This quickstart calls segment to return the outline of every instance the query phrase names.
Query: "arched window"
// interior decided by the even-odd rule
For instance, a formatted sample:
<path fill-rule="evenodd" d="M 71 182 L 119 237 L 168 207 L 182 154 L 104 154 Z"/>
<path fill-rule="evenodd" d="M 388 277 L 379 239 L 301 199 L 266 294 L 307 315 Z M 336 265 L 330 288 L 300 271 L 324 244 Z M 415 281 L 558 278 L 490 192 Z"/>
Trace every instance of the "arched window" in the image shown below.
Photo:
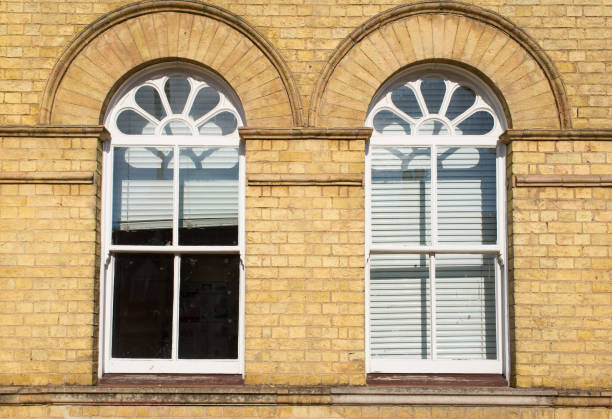
<path fill-rule="evenodd" d="M 105 147 L 103 201 L 103 320 L 102 373 L 224 373 L 237 374 L 243 372 L 243 307 L 244 204 L 244 157 L 237 128 L 244 124 L 237 97 L 222 80 L 197 68 L 181 64 L 180 68 L 166 65 L 152 68 L 133 77 L 115 94 L 106 114 L 105 125 L 111 134 L 111 140 Z"/>
<path fill-rule="evenodd" d="M 367 151 L 367 305 L 367 332 L 368 372 L 396 373 L 502 373 L 504 369 L 504 259 L 506 244 L 504 192 L 505 148 L 498 140 L 505 127 L 501 105 L 482 82 L 449 66 L 438 65 L 434 67 L 421 67 L 390 80 L 375 97 L 369 111 L 366 124 L 374 129 Z"/>

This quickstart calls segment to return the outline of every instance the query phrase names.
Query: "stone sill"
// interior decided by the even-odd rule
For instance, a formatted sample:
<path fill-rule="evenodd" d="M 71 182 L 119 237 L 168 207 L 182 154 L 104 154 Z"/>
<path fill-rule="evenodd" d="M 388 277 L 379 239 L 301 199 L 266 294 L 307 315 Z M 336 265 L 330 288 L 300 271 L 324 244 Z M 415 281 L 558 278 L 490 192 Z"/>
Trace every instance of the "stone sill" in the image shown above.
<path fill-rule="evenodd" d="M 0 405 L 152 405 L 197 406 L 220 405 L 233 406 L 256 405 L 364 405 L 400 405 L 441 406 L 447 405 L 466 406 L 565 407 L 612 407 L 612 390 L 567 390 L 492 388 L 467 388 L 459 389 L 437 388 L 361 387 L 299 387 L 242 385 L 238 386 L 217 386 L 193 388 L 98 386 L 67 386 L 63 387 L 23 386 L 0 387 Z"/>

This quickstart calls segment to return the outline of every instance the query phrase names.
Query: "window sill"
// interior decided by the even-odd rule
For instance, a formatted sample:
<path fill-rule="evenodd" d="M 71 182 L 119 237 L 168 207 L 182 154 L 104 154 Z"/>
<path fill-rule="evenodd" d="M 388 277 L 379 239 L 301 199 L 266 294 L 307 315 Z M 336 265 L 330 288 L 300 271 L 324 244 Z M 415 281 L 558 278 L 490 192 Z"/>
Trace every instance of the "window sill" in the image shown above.
<path fill-rule="evenodd" d="M 242 385 L 244 382 L 242 375 L 238 374 L 129 374 L 113 373 L 111 374 L 104 374 L 98 381 L 98 385 L 103 386 L 126 386 L 171 387 L 188 387 L 211 386 L 236 385 Z"/>
<path fill-rule="evenodd" d="M 475 387 L 508 387 L 509 383 L 502 375 L 496 374 L 401 374 L 379 373 L 372 373 L 367 375 L 366 383 L 369 385 L 392 386 L 421 387 L 452 388 Z"/>

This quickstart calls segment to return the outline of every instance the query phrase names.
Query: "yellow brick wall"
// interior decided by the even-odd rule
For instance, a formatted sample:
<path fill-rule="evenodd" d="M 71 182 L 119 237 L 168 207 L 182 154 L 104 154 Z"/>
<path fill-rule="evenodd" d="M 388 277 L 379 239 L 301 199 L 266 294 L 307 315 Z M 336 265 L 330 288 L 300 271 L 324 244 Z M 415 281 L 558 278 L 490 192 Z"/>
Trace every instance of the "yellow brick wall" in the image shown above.
<path fill-rule="evenodd" d="M 62 405 L 56 406 L 0 407 L 0 417 L 25 418 L 104 418 L 108 417 L 119 418 L 187 418 L 197 417 L 218 418 L 235 418 L 239 417 L 260 418 L 370 418 L 461 419 L 511 418 L 532 419 L 608 419 L 612 417 L 609 409 L 601 408 L 575 408 L 489 407 L 427 406 L 420 407 L 390 406 L 302 406 L 236 407 L 126 406 L 97 406 Z"/>
<path fill-rule="evenodd" d="M 512 189 L 509 201 L 510 236 L 511 300 L 513 339 L 514 374 L 517 386 L 567 388 L 612 387 L 612 189 L 600 187 L 518 187 Z M 509 148 L 508 164 L 512 175 L 612 175 L 612 143 L 601 141 L 515 141 Z"/>
<path fill-rule="evenodd" d="M 612 54 L 609 44 L 611 7 L 606 0 L 584 0 L 575 4 L 567 1 L 547 2 L 533 4 L 518 0 L 485 0 L 472 3 L 496 12 L 509 19 L 529 34 L 554 61 L 566 86 L 575 128 L 593 128 L 612 127 L 612 108 L 610 101 Z M 61 52 L 80 30 L 102 15 L 130 2 L 110 0 L 62 2 L 54 0 L 22 1 L 7 0 L 0 3 L 0 125 L 13 124 L 32 124 L 37 121 L 42 92 L 51 69 Z M 363 1 L 330 0 L 313 3 L 298 1 L 264 0 L 255 2 L 210 0 L 210 2 L 241 16 L 264 34 L 281 53 L 297 82 L 305 110 L 309 107 L 311 94 L 319 74 L 334 48 L 353 30 L 374 15 L 406 2 L 401 0 Z"/>
<path fill-rule="evenodd" d="M 32 138 L 0 137 L 0 173 L 16 173 L 25 178 L 47 173 L 51 176 L 85 172 L 93 175 L 93 183 L 73 184 L 17 183 L 0 184 L 0 385 L 92 384 L 96 373 L 98 276 L 96 267 L 98 263 L 97 239 L 100 147 L 96 138 Z"/>
<path fill-rule="evenodd" d="M 362 186 L 273 185 L 269 186 L 248 186 L 246 193 L 246 383 L 253 384 L 332 385 L 364 384 L 364 191 Z M 248 140 L 246 144 L 247 181 L 255 180 L 262 175 L 301 175 L 306 182 L 321 174 L 363 178 L 364 141 L 308 140 Z"/>

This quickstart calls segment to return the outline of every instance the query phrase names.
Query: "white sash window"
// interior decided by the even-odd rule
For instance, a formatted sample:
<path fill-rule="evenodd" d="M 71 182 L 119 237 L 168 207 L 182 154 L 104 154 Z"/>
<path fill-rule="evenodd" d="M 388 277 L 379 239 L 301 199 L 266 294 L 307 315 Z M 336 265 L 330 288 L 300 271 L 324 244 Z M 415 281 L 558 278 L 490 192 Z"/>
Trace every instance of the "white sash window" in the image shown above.
<path fill-rule="evenodd" d="M 420 71 L 391 80 L 375 98 L 368 114 L 367 124 L 374 129 L 367 151 L 367 215 L 368 223 L 366 244 L 367 272 L 367 329 L 368 373 L 502 373 L 506 371 L 505 270 L 505 149 L 498 139 L 504 129 L 503 114 L 496 98 L 474 79 L 439 64 L 440 71 Z"/>
<path fill-rule="evenodd" d="M 243 373 L 244 227 L 244 153 L 236 128 L 244 123 L 236 97 L 222 81 L 200 71 L 180 72 L 157 67 L 128 81 L 111 102 L 105 123 L 112 140 L 106 145 L 104 159 L 103 214 L 103 251 L 101 373 Z"/>

